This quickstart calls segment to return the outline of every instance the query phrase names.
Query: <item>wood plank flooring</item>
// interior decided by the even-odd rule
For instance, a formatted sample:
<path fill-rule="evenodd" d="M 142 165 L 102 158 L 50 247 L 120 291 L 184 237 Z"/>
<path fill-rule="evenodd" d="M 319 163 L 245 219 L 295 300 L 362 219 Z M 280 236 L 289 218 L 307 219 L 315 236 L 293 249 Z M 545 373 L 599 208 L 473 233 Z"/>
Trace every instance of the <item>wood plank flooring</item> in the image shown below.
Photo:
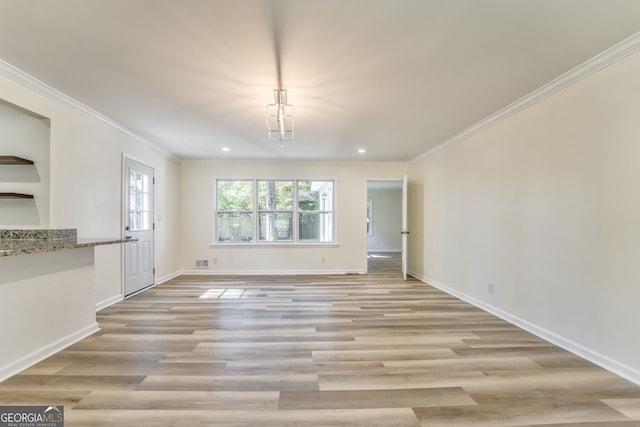
<path fill-rule="evenodd" d="M 396 255 L 377 254 L 371 261 L 368 275 L 315 276 L 182 276 L 99 312 L 101 331 L 0 384 L 0 405 L 65 405 L 65 426 L 189 426 L 369 426 L 568 426 L 640 426 L 640 387 L 618 377 L 493 316 L 414 279 L 401 281 Z"/>

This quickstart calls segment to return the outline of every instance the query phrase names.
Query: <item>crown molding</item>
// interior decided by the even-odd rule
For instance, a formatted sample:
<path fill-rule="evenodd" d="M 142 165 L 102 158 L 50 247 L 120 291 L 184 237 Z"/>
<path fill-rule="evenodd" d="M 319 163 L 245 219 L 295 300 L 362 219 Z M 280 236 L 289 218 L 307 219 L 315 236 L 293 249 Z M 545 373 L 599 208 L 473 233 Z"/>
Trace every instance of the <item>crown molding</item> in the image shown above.
<path fill-rule="evenodd" d="M 443 141 L 434 147 L 411 160 L 415 161 L 429 156 L 439 151 L 461 142 L 480 132 L 525 109 L 595 73 L 640 50 L 640 31 L 628 38 L 606 50 L 525 96 L 462 131 Z"/>
<path fill-rule="evenodd" d="M 143 138 L 124 126 L 111 119 L 41 81 L 1 59 L 0 60 L 0 75 L 4 76 L 26 87 L 43 96 L 67 106 L 89 118 L 98 122 L 108 127 L 115 129 L 128 136 L 142 143 L 143 143 L 169 157 L 177 159 L 176 156 L 165 149 Z"/>

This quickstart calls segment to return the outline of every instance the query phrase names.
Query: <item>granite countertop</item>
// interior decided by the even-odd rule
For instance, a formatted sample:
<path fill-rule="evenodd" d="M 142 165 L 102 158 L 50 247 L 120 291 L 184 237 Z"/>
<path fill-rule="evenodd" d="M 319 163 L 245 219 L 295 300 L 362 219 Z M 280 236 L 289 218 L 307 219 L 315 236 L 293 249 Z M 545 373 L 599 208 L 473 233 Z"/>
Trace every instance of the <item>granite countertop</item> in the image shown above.
<path fill-rule="evenodd" d="M 0 257 L 6 256 L 21 255 L 62 250 L 121 243 L 133 240 L 134 239 L 110 238 L 77 238 L 77 229 L 63 229 L 47 230 L 35 229 L 33 230 L 0 230 Z"/>

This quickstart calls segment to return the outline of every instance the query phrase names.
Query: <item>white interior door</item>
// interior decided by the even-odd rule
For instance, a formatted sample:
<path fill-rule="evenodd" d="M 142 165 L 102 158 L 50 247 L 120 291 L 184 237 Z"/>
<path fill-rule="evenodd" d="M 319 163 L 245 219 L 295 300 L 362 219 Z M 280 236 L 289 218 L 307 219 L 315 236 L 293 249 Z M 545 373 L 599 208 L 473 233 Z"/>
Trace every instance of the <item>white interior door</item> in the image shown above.
<path fill-rule="evenodd" d="M 123 183 L 124 181 L 124 237 L 134 239 L 124 245 L 124 279 L 125 297 L 152 285 L 154 281 L 154 222 L 153 201 L 154 171 L 151 167 L 125 157 Z"/>
<path fill-rule="evenodd" d="M 402 236 L 402 254 L 401 258 L 402 266 L 402 275 L 404 280 L 407 280 L 407 243 L 409 232 L 407 229 L 408 228 L 407 211 L 407 204 L 408 195 L 407 193 L 408 181 L 406 173 L 403 178 L 402 189 L 402 228 L 401 232 Z"/>

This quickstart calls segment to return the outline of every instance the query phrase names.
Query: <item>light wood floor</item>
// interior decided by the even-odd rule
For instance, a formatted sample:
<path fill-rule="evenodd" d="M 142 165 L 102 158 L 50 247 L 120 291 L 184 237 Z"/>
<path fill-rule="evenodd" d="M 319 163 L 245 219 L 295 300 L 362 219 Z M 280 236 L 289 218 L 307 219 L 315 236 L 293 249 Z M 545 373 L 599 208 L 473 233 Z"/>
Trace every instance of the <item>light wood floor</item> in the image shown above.
<path fill-rule="evenodd" d="M 640 426 L 640 388 L 499 319 L 416 280 L 401 281 L 395 258 L 373 258 L 369 275 L 323 276 L 183 276 L 99 312 L 101 331 L 0 384 L 0 405 L 65 405 L 66 426 L 138 426 L 147 427 L 170 426 L 368 426 Z"/>

